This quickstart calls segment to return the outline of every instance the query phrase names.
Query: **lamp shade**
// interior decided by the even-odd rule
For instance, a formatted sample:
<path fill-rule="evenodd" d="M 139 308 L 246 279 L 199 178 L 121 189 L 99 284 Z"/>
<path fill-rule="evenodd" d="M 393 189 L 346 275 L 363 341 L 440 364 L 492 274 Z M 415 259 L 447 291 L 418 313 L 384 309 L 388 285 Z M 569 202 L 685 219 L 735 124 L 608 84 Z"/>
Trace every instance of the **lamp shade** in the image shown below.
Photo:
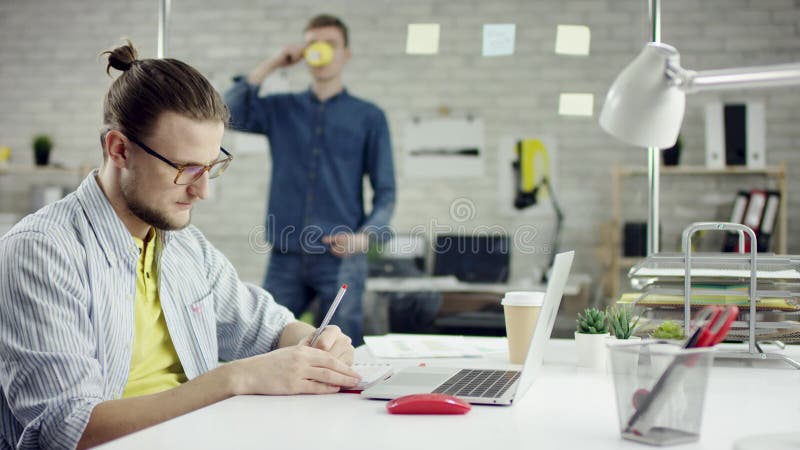
<path fill-rule="evenodd" d="M 660 43 L 648 43 L 642 51 L 618 76 L 609 90 L 599 118 L 599 123 L 604 130 L 621 141 L 637 146 L 646 147 L 669 148 L 676 143 L 685 110 L 685 93 L 671 81 L 667 73 L 668 66 L 679 68 L 679 54 L 674 47 Z"/>

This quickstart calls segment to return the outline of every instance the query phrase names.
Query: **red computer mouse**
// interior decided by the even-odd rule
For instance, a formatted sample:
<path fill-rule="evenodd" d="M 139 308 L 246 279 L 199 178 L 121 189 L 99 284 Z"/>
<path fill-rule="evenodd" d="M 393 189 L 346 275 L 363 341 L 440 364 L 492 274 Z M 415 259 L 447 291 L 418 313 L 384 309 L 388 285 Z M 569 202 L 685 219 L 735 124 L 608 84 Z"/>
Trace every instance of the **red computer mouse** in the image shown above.
<path fill-rule="evenodd" d="M 388 412 L 392 414 L 465 414 L 471 410 L 471 405 L 458 397 L 446 394 L 426 393 L 428 394 L 416 394 L 408 395 L 391 400 L 386 405 Z"/>

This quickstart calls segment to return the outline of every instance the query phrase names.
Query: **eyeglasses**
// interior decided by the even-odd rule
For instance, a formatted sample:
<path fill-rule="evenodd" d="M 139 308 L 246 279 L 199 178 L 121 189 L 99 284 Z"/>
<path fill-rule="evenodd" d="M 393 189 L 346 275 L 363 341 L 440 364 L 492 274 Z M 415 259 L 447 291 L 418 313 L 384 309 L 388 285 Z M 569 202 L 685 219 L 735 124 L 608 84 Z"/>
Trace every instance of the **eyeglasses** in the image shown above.
<path fill-rule="evenodd" d="M 125 135 L 130 140 L 140 147 L 147 153 L 159 159 L 179 171 L 174 180 L 174 184 L 179 185 L 188 185 L 192 184 L 202 177 L 206 171 L 209 175 L 209 179 L 217 178 L 222 174 L 232 161 L 233 156 L 221 146 L 220 151 L 227 157 L 215 161 L 207 165 L 181 164 L 174 163 L 132 136 Z"/>

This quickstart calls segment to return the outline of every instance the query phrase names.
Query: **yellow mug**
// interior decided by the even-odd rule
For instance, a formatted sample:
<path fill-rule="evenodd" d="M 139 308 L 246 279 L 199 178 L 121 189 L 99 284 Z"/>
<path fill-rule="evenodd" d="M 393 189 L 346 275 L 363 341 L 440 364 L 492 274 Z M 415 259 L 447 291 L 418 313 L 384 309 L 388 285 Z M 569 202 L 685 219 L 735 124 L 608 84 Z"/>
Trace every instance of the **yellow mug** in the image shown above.
<path fill-rule="evenodd" d="M 319 67 L 327 65 L 331 63 L 333 59 L 333 48 L 327 42 L 321 41 L 316 41 L 309 45 L 304 52 L 304 56 L 307 62 L 310 66 Z"/>

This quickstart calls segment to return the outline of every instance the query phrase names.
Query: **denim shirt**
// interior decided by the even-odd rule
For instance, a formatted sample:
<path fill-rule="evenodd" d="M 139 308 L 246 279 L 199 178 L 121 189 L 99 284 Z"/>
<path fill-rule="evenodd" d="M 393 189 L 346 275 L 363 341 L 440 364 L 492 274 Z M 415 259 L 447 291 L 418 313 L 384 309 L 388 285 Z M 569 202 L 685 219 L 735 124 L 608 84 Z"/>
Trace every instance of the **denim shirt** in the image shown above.
<path fill-rule="evenodd" d="M 346 90 L 321 103 L 310 89 L 300 93 L 280 94 L 258 97 L 258 86 L 252 86 L 242 77 L 235 77 L 235 83 L 225 96 L 231 115 L 233 128 L 242 131 L 264 134 L 268 137 L 272 156 L 272 174 L 267 217 L 267 239 L 276 251 L 287 253 L 322 253 L 329 249 L 319 241 L 324 236 L 338 232 L 365 232 L 374 240 L 384 240 L 390 236 L 389 223 L 395 204 L 395 183 L 390 134 L 384 113 L 377 106 L 348 94 Z M 372 212 L 367 216 L 364 211 L 363 176 L 368 175 L 374 194 Z"/>
<path fill-rule="evenodd" d="M 75 448 L 94 408 L 100 402 L 120 398 L 128 379 L 134 335 L 134 307 L 138 250 L 130 233 L 115 213 L 92 173 L 82 183 L 75 193 L 25 218 L 0 239 L 0 449 Z M 215 368 L 219 360 L 230 361 L 275 349 L 284 327 L 295 319 L 287 309 L 275 303 L 271 295 L 257 286 L 242 283 L 228 260 L 192 225 L 180 231 L 159 231 L 162 241 L 159 257 L 159 293 L 167 327 L 188 380 Z"/>

